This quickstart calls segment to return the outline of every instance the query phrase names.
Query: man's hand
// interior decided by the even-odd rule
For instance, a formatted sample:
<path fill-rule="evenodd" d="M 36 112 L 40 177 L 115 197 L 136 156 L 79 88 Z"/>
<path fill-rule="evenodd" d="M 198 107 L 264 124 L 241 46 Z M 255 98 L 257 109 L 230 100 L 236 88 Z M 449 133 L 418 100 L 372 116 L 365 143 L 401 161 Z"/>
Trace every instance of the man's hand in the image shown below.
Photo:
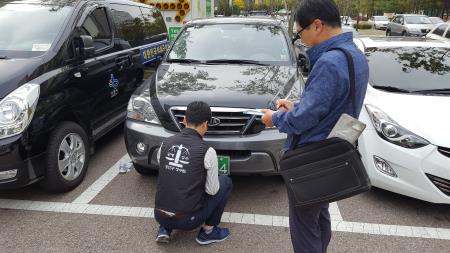
<path fill-rule="evenodd" d="M 268 127 L 272 127 L 274 126 L 272 122 L 272 116 L 276 112 L 268 109 L 261 109 L 261 113 L 262 111 L 264 114 L 261 119 L 262 123 Z"/>
<path fill-rule="evenodd" d="M 294 103 L 293 102 L 286 99 L 279 99 L 278 101 L 277 99 L 276 105 L 278 110 L 286 112 L 287 111 L 291 111 L 294 105 Z"/>

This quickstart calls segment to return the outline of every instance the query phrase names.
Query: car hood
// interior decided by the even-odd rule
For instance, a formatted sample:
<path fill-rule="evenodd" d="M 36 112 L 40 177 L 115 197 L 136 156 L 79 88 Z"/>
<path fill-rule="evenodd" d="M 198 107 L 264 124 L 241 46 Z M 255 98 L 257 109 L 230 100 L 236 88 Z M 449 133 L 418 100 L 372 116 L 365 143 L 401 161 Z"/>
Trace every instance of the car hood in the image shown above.
<path fill-rule="evenodd" d="M 426 139 L 434 145 L 445 147 L 450 147 L 450 118 L 446 116 L 450 107 L 450 96 L 426 95 L 416 95 L 385 92 L 369 87 L 366 98 L 365 103 L 373 105 L 385 112 L 389 117 L 408 130 Z"/>
<path fill-rule="evenodd" d="M 375 21 L 376 24 L 382 24 L 386 25 L 390 22 L 388 21 Z"/>
<path fill-rule="evenodd" d="M 0 99 L 5 97 L 14 90 L 35 77 L 35 73 L 37 68 L 42 64 L 42 60 L 34 59 L 5 59 L 7 60 L 0 59 Z"/>
<path fill-rule="evenodd" d="M 164 63 L 157 69 L 155 84 L 155 94 L 162 107 L 167 110 L 170 106 L 187 106 L 191 101 L 200 100 L 207 102 L 210 106 L 219 107 L 250 108 L 268 108 L 270 101 L 279 98 L 283 98 L 287 96 L 298 78 L 297 68 L 293 66 L 267 66 L 245 65 L 204 65 L 182 64 L 175 63 L 169 64 Z"/>

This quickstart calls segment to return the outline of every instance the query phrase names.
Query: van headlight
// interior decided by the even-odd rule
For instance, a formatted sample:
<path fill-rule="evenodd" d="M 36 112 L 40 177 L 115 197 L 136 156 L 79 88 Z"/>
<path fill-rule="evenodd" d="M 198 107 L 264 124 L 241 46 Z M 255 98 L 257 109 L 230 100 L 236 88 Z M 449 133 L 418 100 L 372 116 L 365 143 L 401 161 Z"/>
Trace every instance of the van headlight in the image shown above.
<path fill-rule="evenodd" d="M 10 137 L 22 133 L 27 127 L 31 121 L 35 111 L 39 96 L 40 90 L 40 86 L 37 84 L 25 84 L 15 90 L 2 100 L 0 102 L 0 139 Z"/>
<path fill-rule="evenodd" d="M 141 121 L 160 125 L 160 122 L 152 106 L 149 98 L 137 95 L 132 95 L 132 96 L 129 101 L 127 109 L 127 118 L 139 121 Z"/>
<path fill-rule="evenodd" d="M 420 148 L 426 146 L 430 144 L 427 140 L 413 133 L 401 126 L 393 120 L 385 113 L 378 108 L 372 105 L 365 105 L 366 108 L 370 117 L 374 127 L 381 138 L 389 142 L 400 146 L 406 148 L 413 149 Z"/>

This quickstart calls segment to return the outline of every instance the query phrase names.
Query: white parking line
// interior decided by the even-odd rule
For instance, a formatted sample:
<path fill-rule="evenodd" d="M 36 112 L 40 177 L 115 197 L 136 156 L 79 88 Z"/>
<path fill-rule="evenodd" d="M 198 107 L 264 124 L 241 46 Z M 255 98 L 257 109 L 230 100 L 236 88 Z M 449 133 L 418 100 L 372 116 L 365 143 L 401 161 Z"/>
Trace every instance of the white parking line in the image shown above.
<path fill-rule="evenodd" d="M 118 175 L 120 162 L 125 161 L 130 161 L 130 157 L 126 154 L 118 161 L 111 167 L 99 178 L 79 196 L 71 203 L 82 204 L 87 204 L 91 201 Z"/>
<path fill-rule="evenodd" d="M 67 203 L 36 201 L 22 200 L 0 199 L 0 209 L 8 209 L 32 211 L 39 211 L 61 213 L 60 212 L 98 215 L 131 217 L 150 218 L 154 218 L 154 208 L 100 205 L 81 203 Z M 331 222 L 333 231 L 364 234 L 392 236 L 433 239 L 450 240 L 450 229 L 441 228 L 406 226 L 378 224 L 354 222 L 332 219 L 337 216 L 332 216 Z M 289 219 L 285 216 L 278 216 L 243 213 L 225 212 L 222 218 L 222 222 L 242 224 L 257 225 L 273 227 L 289 227 Z"/>

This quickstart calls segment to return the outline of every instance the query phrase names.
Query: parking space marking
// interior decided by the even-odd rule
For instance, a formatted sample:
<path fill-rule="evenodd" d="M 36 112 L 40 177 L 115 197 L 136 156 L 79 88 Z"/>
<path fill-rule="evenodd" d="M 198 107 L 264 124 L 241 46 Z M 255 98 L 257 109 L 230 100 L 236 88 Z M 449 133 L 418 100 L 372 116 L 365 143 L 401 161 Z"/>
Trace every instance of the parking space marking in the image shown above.
<path fill-rule="evenodd" d="M 87 204 L 95 198 L 119 173 L 119 166 L 121 162 L 129 161 L 131 160 L 128 154 L 126 154 L 118 161 L 111 167 L 99 178 L 72 202 L 72 203 L 77 204 Z"/>
<path fill-rule="evenodd" d="M 7 209 L 31 211 L 39 211 L 59 213 L 72 213 L 111 216 L 149 218 L 154 218 L 154 209 L 142 207 L 115 206 L 81 203 L 68 203 L 37 201 L 4 199 L 0 199 L 0 209 Z M 331 219 L 332 231 L 352 233 L 391 236 L 432 239 L 450 240 L 450 229 L 441 228 L 423 227 L 392 225 L 354 222 L 343 221 L 342 219 L 333 219 L 339 215 L 334 214 Z M 222 218 L 222 222 L 275 227 L 289 227 L 289 218 L 285 216 L 278 216 L 244 213 L 225 212 Z"/>

